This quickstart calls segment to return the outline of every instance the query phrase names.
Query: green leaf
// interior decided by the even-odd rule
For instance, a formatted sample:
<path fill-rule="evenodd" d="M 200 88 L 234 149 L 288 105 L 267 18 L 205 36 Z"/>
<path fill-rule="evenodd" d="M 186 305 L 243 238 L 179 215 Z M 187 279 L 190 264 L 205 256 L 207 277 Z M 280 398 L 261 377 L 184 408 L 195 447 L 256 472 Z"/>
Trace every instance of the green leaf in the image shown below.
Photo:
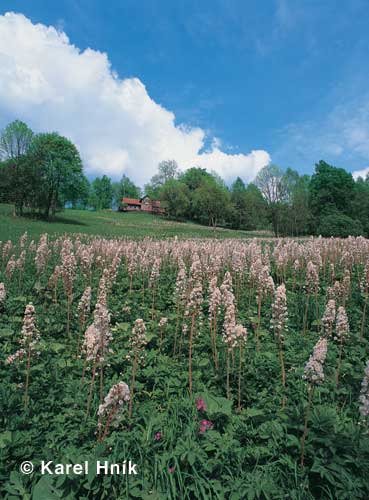
<path fill-rule="evenodd" d="M 207 394 L 204 398 L 207 409 L 207 413 L 210 417 L 214 417 L 218 415 L 222 415 L 231 416 L 232 414 L 232 402 L 223 397 L 216 397 L 212 395 Z"/>
<path fill-rule="evenodd" d="M 57 500 L 63 497 L 63 492 L 53 486 L 53 480 L 51 476 L 45 475 L 37 482 L 33 490 L 32 500 Z"/>
<path fill-rule="evenodd" d="M 11 431 L 5 431 L 0 434 L 0 447 L 1 449 L 6 447 L 7 445 L 11 443 L 12 438 L 12 434 Z"/>

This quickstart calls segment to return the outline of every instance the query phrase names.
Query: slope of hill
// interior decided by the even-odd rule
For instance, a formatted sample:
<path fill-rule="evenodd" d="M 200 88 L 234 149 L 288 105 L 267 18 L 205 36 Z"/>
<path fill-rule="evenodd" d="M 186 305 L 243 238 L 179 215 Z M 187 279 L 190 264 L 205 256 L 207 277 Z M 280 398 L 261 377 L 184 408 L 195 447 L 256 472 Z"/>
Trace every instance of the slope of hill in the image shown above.
<path fill-rule="evenodd" d="M 13 217 L 13 206 L 0 204 L 0 240 L 5 241 L 9 239 L 14 240 L 19 238 L 26 230 L 31 238 L 37 238 L 41 234 L 46 232 L 53 236 L 69 233 L 77 233 L 90 234 L 111 237 L 118 237 L 141 238 L 145 237 L 164 238 L 177 236 L 181 238 L 191 238 L 196 237 L 237 238 L 258 236 L 260 233 L 233 230 L 219 228 L 214 232 L 212 228 L 188 222 L 178 222 L 170 221 L 164 218 L 142 213 L 123 213 L 106 210 L 93 212 L 89 211 L 67 209 L 61 213 L 51 222 L 28 217 Z"/>

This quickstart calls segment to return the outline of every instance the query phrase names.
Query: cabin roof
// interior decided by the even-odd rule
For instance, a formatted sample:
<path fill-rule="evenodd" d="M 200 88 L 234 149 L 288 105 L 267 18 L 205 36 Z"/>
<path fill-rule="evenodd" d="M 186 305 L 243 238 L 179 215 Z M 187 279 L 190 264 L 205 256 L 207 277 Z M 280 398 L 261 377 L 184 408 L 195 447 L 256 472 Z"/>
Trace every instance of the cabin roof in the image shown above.
<path fill-rule="evenodd" d="M 123 203 L 139 205 L 141 205 L 141 200 L 132 198 L 123 197 Z"/>

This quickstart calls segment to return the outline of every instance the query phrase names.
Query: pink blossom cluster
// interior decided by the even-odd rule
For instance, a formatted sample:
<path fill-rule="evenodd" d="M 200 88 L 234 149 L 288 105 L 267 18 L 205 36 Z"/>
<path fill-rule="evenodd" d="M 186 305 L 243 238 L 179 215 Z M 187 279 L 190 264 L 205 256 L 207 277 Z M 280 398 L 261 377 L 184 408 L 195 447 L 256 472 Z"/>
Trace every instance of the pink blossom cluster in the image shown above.
<path fill-rule="evenodd" d="M 78 314 L 80 325 L 84 325 L 90 312 L 91 302 L 91 287 L 87 287 L 84 291 L 82 296 L 78 304 Z"/>
<path fill-rule="evenodd" d="M 32 303 L 30 303 L 26 306 L 24 315 L 20 341 L 18 342 L 21 344 L 22 348 L 12 355 L 8 356 L 6 363 L 11 364 L 17 360 L 24 360 L 26 352 L 32 355 L 35 351 L 40 338 L 39 332 L 36 327 L 36 322 L 35 309 Z"/>
<path fill-rule="evenodd" d="M 324 363 L 326 358 L 327 352 L 328 341 L 326 337 L 321 337 L 318 341 L 314 347 L 313 352 L 305 366 L 304 370 L 303 379 L 312 384 L 321 384 L 324 380 Z"/>
<path fill-rule="evenodd" d="M 232 278 L 231 272 L 227 271 L 224 276 L 223 281 L 220 288 L 221 293 L 223 302 L 224 302 L 226 297 L 228 293 L 233 293 Z"/>
<path fill-rule="evenodd" d="M 26 251 L 24 250 L 22 250 L 18 258 L 15 263 L 15 266 L 18 271 L 23 271 L 24 269 L 25 264 L 26 260 Z"/>
<path fill-rule="evenodd" d="M 280 284 L 275 291 L 274 300 L 272 304 L 272 314 L 271 325 L 273 330 L 276 336 L 281 340 L 283 339 L 282 333 L 286 326 L 288 318 L 287 300 L 286 293 L 286 289 L 284 284 Z"/>
<path fill-rule="evenodd" d="M 196 409 L 199 411 L 206 411 L 207 407 L 204 399 L 202 398 L 197 398 L 195 402 L 196 406 Z"/>
<path fill-rule="evenodd" d="M 365 296 L 367 296 L 369 292 L 369 259 L 366 263 L 361 281 L 360 280 L 360 285 L 361 293 Z"/>
<path fill-rule="evenodd" d="M 210 280 L 208 297 L 209 305 L 209 322 L 211 322 L 217 315 L 220 311 L 221 306 L 222 302 L 222 297 L 220 289 L 217 286 L 217 277 L 215 276 Z"/>
<path fill-rule="evenodd" d="M 1 307 L 5 304 L 6 298 L 6 290 L 5 285 L 2 281 L 0 284 L 0 307 Z"/>
<path fill-rule="evenodd" d="M 262 300 L 265 295 L 274 293 L 275 287 L 274 282 L 272 277 L 269 273 L 269 265 L 263 265 L 260 273 L 257 277 L 256 288 L 257 286 L 257 300 Z"/>
<path fill-rule="evenodd" d="M 309 261 L 307 265 L 306 285 L 307 287 L 308 293 L 312 294 L 313 293 L 317 293 L 319 289 L 319 274 L 317 268 L 314 264 L 313 262 Z"/>
<path fill-rule="evenodd" d="M 179 262 L 179 268 L 176 280 L 175 289 L 175 295 L 177 303 L 182 304 L 184 303 L 186 295 L 187 283 L 187 279 L 186 268 L 184 263 L 182 259 L 180 259 Z"/>
<path fill-rule="evenodd" d="M 12 277 L 15 269 L 16 268 L 16 264 L 15 255 L 12 255 L 8 261 L 5 270 L 5 274 L 8 280 L 11 280 Z"/>
<path fill-rule="evenodd" d="M 149 280 L 149 284 L 152 288 L 159 278 L 160 274 L 160 270 L 161 260 L 160 258 L 155 258 L 152 268 Z"/>
<path fill-rule="evenodd" d="M 334 339 L 339 341 L 342 342 L 348 337 L 349 333 L 349 323 L 346 311 L 344 307 L 340 306 L 338 310 L 336 322 L 336 334 L 334 338 Z"/>
<path fill-rule="evenodd" d="M 247 328 L 240 324 L 237 324 L 235 327 L 233 337 L 234 337 L 233 342 L 233 347 L 241 347 L 245 345 L 247 341 L 248 335 L 248 333 Z"/>
<path fill-rule="evenodd" d="M 28 236 L 28 232 L 26 230 L 25 233 L 23 233 L 19 239 L 19 245 L 22 250 L 25 248 L 27 241 Z"/>
<path fill-rule="evenodd" d="M 200 420 L 199 431 L 200 434 L 204 434 L 207 430 L 211 430 L 214 426 L 213 422 L 210 422 L 212 421 L 205 419 Z"/>
<path fill-rule="evenodd" d="M 61 267 L 58 265 L 56 265 L 53 272 L 50 277 L 48 281 L 48 288 L 51 289 L 56 287 L 59 279 L 61 275 Z"/>
<path fill-rule="evenodd" d="M 359 399 L 360 405 L 359 410 L 363 420 L 369 423 L 369 368 L 369 359 L 364 370 L 364 377 L 362 381 L 360 394 Z"/>
<path fill-rule="evenodd" d="M 95 306 L 94 315 L 94 319 L 93 323 L 98 331 L 99 333 L 100 346 L 99 353 L 99 361 L 102 362 L 104 361 L 109 343 L 111 342 L 113 338 L 111 329 L 110 328 L 110 314 L 104 303 L 97 302 Z"/>
<path fill-rule="evenodd" d="M 223 336 L 223 340 L 227 346 L 230 351 L 235 345 L 235 336 L 234 336 L 236 324 L 236 312 L 234 296 L 232 292 L 227 289 L 223 293 L 223 301 L 225 308 L 225 312 L 224 316 L 222 336 Z"/>
<path fill-rule="evenodd" d="M 185 320 L 194 316 L 196 318 L 200 320 L 198 326 L 201 326 L 201 321 L 203 298 L 203 290 L 201 278 L 201 265 L 199 259 L 196 257 L 191 266 L 189 283 L 190 289 L 189 296 L 185 307 L 184 316 Z M 186 333 L 188 328 L 186 322 L 184 320 L 183 325 L 183 332 Z"/>
<path fill-rule="evenodd" d="M 61 267 L 61 274 L 63 281 L 65 290 L 68 295 L 71 295 L 73 287 L 73 283 L 75 279 L 76 275 L 77 262 L 75 256 L 73 252 L 73 244 L 69 239 L 65 239 L 62 246 L 61 253 L 62 266 Z"/>
<path fill-rule="evenodd" d="M 132 359 L 137 358 L 135 359 L 143 361 L 143 352 L 146 345 L 148 341 L 146 335 L 146 328 L 145 324 L 143 320 L 139 318 L 135 320 L 135 324 L 133 328 L 129 343 L 130 345 L 130 351 L 127 357 L 128 359 Z"/>
<path fill-rule="evenodd" d="M 48 243 L 48 238 L 47 234 L 43 234 L 40 238 L 39 243 L 36 250 L 35 262 L 37 271 L 39 274 L 43 270 L 44 270 L 51 256 L 51 250 Z"/>
<path fill-rule="evenodd" d="M 164 328 L 167 324 L 168 322 L 168 318 L 166 317 L 162 317 L 159 322 L 159 326 L 160 328 Z"/>
<path fill-rule="evenodd" d="M 324 314 L 322 318 L 323 334 L 328 338 L 332 335 L 333 327 L 336 317 L 336 306 L 335 301 L 334 299 L 330 299 L 327 304 L 325 310 Z"/>
<path fill-rule="evenodd" d="M 110 327 L 110 315 L 108 310 L 103 301 L 101 302 L 98 301 L 95 306 L 93 317 L 93 323 L 86 329 L 82 350 L 85 354 L 87 362 L 104 362 L 108 347 L 112 339 L 112 333 Z"/>
<path fill-rule="evenodd" d="M 100 417 L 99 424 L 101 428 L 101 421 L 103 417 L 107 416 L 111 419 L 109 423 L 113 424 L 113 425 L 118 423 L 123 409 L 123 404 L 129 401 L 130 397 L 130 391 L 128 385 L 124 382 L 120 381 L 120 382 L 112 386 L 107 395 L 104 399 L 104 402 L 99 406 L 98 411 L 98 416 Z"/>
<path fill-rule="evenodd" d="M 85 355 L 86 362 L 96 361 L 98 356 L 100 345 L 100 333 L 96 327 L 94 323 L 90 324 L 85 332 L 83 345 L 82 349 Z"/>
<path fill-rule="evenodd" d="M 11 240 L 9 240 L 3 245 L 2 254 L 2 259 L 4 262 L 6 258 L 7 258 L 13 247 Z"/>

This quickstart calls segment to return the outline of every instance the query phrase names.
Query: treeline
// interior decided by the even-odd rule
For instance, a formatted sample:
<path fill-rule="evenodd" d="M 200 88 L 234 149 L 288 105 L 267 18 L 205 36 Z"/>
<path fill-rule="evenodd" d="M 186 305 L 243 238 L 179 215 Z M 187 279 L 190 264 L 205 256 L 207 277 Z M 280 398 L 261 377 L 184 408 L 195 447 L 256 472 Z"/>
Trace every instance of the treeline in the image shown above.
<path fill-rule="evenodd" d="M 336 168 L 321 160 L 315 167 L 315 172 L 312 176 L 302 175 L 292 169 L 283 170 L 275 165 L 265 166 L 258 174 L 253 182 L 247 185 L 238 177 L 229 188 L 218 175 L 199 168 L 191 168 L 181 174 L 175 161 L 166 161 L 159 164 L 158 173 L 144 189 L 152 197 L 165 201 L 168 214 L 177 219 L 190 219 L 215 226 L 219 224 L 236 229 L 253 230 L 272 229 L 276 236 L 316 235 L 346 237 L 350 235 L 363 235 L 369 237 L 369 176 L 365 180 L 360 178 L 355 182 L 351 174 L 341 168 Z"/>
<path fill-rule="evenodd" d="M 125 175 L 120 182 L 112 182 L 110 178 L 105 175 L 90 182 L 84 174 L 80 155 L 76 147 L 71 141 L 57 133 L 44 133 L 36 134 L 23 122 L 16 120 L 8 125 L 0 136 L 0 202 L 14 204 L 15 214 L 22 215 L 25 211 L 39 214 L 46 218 L 50 218 L 65 207 L 102 209 L 118 207 L 123 196 L 137 197 L 141 195 L 141 190 Z"/>
<path fill-rule="evenodd" d="M 199 167 L 194 167 L 182 172 L 174 160 L 162 161 L 158 166 L 158 172 L 142 190 L 124 174 L 120 182 L 113 182 L 106 174 L 90 182 L 83 173 L 82 161 L 75 145 L 69 140 L 56 133 L 34 134 L 24 122 L 14 121 L 7 126 L 0 136 L 0 201 L 14 204 L 16 214 L 22 215 L 25 210 L 38 213 L 48 218 L 66 206 L 85 209 L 120 209 L 123 197 L 138 198 L 144 193 L 155 199 L 161 200 L 168 217 L 178 220 L 192 220 L 204 224 L 247 230 L 272 230 L 276 236 L 322 235 L 327 236 L 369 235 L 369 178 L 355 180 L 346 170 L 332 166 L 321 160 L 317 165 L 313 176 L 301 175 L 293 169 L 284 170 L 275 165 L 267 165 L 258 174 L 252 183 L 246 185 L 239 176 L 229 187 L 220 176 Z"/>

